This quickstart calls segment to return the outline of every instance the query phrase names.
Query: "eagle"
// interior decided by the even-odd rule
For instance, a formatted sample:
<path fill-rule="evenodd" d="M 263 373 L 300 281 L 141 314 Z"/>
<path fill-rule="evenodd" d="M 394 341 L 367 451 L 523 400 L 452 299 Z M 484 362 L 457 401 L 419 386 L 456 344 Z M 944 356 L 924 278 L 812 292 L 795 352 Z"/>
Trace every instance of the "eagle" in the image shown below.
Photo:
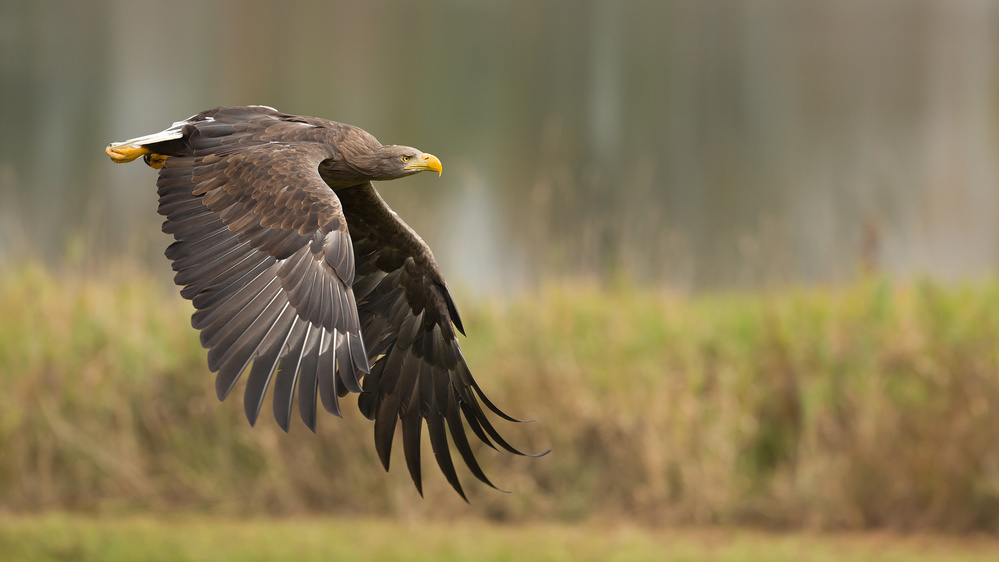
<path fill-rule="evenodd" d="M 317 401 L 330 413 L 341 416 L 339 399 L 356 392 L 360 412 L 374 423 L 375 450 L 387 472 L 396 425 L 401 426 L 403 453 L 417 491 L 423 495 L 420 450 L 424 421 L 437 464 L 455 491 L 467 501 L 453 463 L 447 435 L 474 477 L 496 489 L 476 460 L 464 427 L 488 446 L 531 457 L 508 443 L 489 421 L 483 407 L 506 420 L 518 423 L 489 400 L 472 376 L 456 336 L 465 332 L 454 299 L 427 243 L 384 202 L 372 182 L 396 179 L 425 171 L 442 173 L 440 159 L 409 146 L 383 145 L 362 128 L 319 118 L 286 114 L 266 106 L 216 107 L 179 122 L 160 132 L 108 145 L 105 153 L 117 164 L 141 158 L 158 171 L 158 213 L 166 218 L 161 229 L 176 239 L 166 250 L 183 297 L 193 302 L 192 326 L 199 332 L 220 401 L 225 399 L 245 372 L 244 410 L 251 427 L 256 421 L 271 386 L 274 419 L 288 432 L 296 390 L 299 417 L 310 430 L 316 431 Z"/>

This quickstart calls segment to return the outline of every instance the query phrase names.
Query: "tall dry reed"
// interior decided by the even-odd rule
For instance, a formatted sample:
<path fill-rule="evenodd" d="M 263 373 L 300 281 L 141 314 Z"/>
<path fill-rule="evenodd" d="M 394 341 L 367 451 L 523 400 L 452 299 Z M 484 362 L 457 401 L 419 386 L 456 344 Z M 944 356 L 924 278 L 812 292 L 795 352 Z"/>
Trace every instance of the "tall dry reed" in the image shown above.
<path fill-rule="evenodd" d="M 392 473 L 384 475 L 373 450 L 371 425 L 348 404 L 344 420 L 324 416 L 316 437 L 298 423 L 286 436 L 265 413 L 255 429 L 246 425 L 239 399 L 218 404 L 197 335 L 189 323 L 190 307 L 172 289 L 142 273 L 89 275 L 59 273 L 37 266 L 8 266 L 0 276 L 0 506 L 11 511 L 50 509 L 195 509 L 238 514 L 326 512 L 448 517 L 476 515 L 494 519 L 624 517 L 651 523 L 742 523 L 808 528 L 999 529 L 999 287 L 994 282 L 952 287 L 927 282 L 901 286 L 876 278 L 846 288 L 687 297 L 628 287 L 603 290 L 577 284 L 553 285 L 508 303 L 464 303 L 466 355 L 481 385 L 502 408 L 539 422 L 514 426 L 498 421 L 514 443 L 529 450 L 554 449 L 542 459 L 513 458 L 478 447 L 485 469 L 510 495 L 478 486 L 463 472 L 472 504 L 463 504 L 435 471 L 429 445 L 424 450 L 426 499 L 415 494 L 397 449 Z"/>

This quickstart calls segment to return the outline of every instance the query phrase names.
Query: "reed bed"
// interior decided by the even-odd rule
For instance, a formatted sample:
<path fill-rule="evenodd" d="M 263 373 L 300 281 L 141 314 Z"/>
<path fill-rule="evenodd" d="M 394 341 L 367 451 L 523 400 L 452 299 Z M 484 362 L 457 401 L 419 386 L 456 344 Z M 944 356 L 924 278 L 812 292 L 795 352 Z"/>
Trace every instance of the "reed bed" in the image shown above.
<path fill-rule="evenodd" d="M 539 421 L 527 424 L 496 423 L 512 442 L 530 451 L 553 450 L 541 459 L 518 458 L 478 448 L 485 471 L 511 495 L 476 485 L 468 472 L 460 472 L 471 502 L 464 504 L 436 471 L 428 442 L 424 451 L 425 499 L 415 492 L 396 449 L 391 473 L 384 474 L 374 452 L 371 426 L 348 401 L 343 419 L 325 416 L 315 436 L 296 420 L 289 435 L 279 430 L 266 409 L 254 429 L 245 422 L 240 399 L 218 403 L 196 332 L 190 326 L 191 306 L 162 281 L 134 268 L 87 274 L 19 263 L 0 272 L 0 503 L 7 512 L 189 510 L 230 515 L 319 513 L 447 519 L 474 516 L 496 521 L 577 521 L 613 517 L 651 524 L 744 524 L 778 528 L 934 530 L 948 532 L 999 529 L 999 285 L 993 281 L 956 285 L 869 278 L 847 287 L 798 289 L 762 294 L 717 294 L 693 297 L 621 284 L 610 287 L 558 282 L 508 301 L 459 302 L 469 337 L 461 342 L 474 374 L 494 402 L 514 415 Z"/>

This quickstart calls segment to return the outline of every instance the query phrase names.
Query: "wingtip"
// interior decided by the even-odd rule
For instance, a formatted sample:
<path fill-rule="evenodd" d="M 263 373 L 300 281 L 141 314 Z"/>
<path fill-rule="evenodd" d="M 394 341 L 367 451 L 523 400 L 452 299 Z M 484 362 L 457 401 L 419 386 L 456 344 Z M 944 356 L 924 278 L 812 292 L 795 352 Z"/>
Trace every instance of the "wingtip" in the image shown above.
<path fill-rule="evenodd" d="M 507 494 L 511 494 L 512 492 L 504 489 L 497 486 L 492 482 L 487 479 L 483 480 L 479 479 L 491 488 L 499 492 Z"/>
<path fill-rule="evenodd" d="M 255 427 L 255 424 L 259 417 L 263 400 L 263 396 L 261 396 L 255 400 L 251 393 L 247 392 L 244 396 L 244 412 L 251 427 Z"/>
<path fill-rule="evenodd" d="M 348 343 L 355 369 L 366 374 L 370 373 L 371 369 L 365 344 L 363 338 L 360 334 L 348 333 Z"/>
<path fill-rule="evenodd" d="M 380 459 L 382 465 L 385 471 L 389 473 L 390 465 L 390 458 L 387 454 L 383 454 L 381 450 L 378 450 L 378 455 Z"/>
<path fill-rule="evenodd" d="M 232 375 L 224 374 L 220 370 L 216 376 L 216 385 L 215 383 L 216 394 L 219 401 L 225 401 L 231 392 L 235 385 L 236 379 L 231 376 Z"/>

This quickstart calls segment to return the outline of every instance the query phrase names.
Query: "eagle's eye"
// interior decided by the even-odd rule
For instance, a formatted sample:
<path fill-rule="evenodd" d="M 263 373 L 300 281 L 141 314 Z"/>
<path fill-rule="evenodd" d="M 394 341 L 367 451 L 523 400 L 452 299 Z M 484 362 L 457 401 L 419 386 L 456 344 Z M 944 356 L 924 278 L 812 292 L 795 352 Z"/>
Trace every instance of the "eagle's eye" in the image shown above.
<path fill-rule="evenodd" d="M 407 155 L 402 155 L 401 157 L 401 161 L 405 163 L 406 162 L 408 162 L 411 158 L 411 156 Z"/>

